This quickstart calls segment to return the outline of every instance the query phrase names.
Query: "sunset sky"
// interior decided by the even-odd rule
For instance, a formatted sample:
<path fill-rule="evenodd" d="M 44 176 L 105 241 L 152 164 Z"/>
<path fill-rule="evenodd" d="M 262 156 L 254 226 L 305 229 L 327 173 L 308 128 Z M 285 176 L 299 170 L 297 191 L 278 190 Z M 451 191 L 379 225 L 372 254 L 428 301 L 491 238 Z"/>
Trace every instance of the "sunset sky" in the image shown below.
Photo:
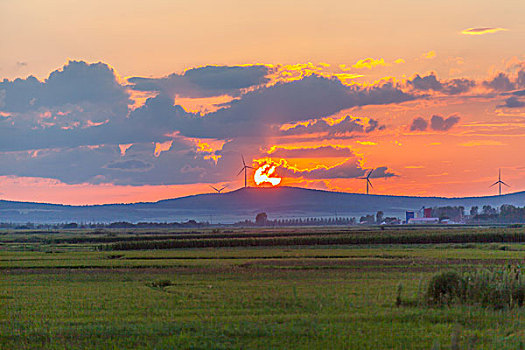
<path fill-rule="evenodd" d="M 281 185 L 362 193 L 367 189 L 363 175 L 376 168 L 371 177 L 373 194 L 432 196 L 477 196 L 498 194 L 494 183 L 501 167 L 502 179 L 511 186 L 503 192 L 525 191 L 525 1 L 473 1 L 312 1 L 179 1 L 157 0 L 146 1 L 2 0 L 0 4 L 0 199 L 75 204 L 151 201 L 213 191 L 211 185 L 234 190 L 244 185 L 241 154 L 252 167 L 274 168 Z M 248 185 L 256 186 L 251 170 Z"/>

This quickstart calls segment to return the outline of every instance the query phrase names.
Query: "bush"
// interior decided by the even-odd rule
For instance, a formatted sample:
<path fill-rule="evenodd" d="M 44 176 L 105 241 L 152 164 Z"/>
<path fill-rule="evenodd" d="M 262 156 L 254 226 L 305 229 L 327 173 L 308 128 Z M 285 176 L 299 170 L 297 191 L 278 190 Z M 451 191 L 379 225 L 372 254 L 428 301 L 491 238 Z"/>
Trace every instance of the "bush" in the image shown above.
<path fill-rule="evenodd" d="M 441 305 L 448 304 L 461 297 L 464 282 L 461 276 L 455 272 L 445 272 L 433 276 L 428 286 L 426 297 L 428 303 Z"/>
<path fill-rule="evenodd" d="M 485 269 L 462 273 L 452 272 L 446 272 L 440 273 L 434 276 L 429 283 L 425 297 L 428 304 L 433 305 L 443 305 L 455 302 L 468 305 L 477 305 L 496 308 L 497 309 L 519 307 L 523 306 L 525 299 L 525 282 L 521 275 L 520 266 L 510 267 L 502 269 Z"/>
<path fill-rule="evenodd" d="M 166 288 L 165 287 L 171 286 L 174 284 L 169 280 L 159 280 L 150 283 L 147 285 L 153 288 L 162 289 Z"/>
<path fill-rule="evenodd" d="M 519 267 L 514 267 L 501 270 L 480 270 L 470 273 L 465 273 L 465 298 L 472 303 L 499 308 L 519 306 L 523 305 L 525 293 L 525 284 L 521 276 Z"/>

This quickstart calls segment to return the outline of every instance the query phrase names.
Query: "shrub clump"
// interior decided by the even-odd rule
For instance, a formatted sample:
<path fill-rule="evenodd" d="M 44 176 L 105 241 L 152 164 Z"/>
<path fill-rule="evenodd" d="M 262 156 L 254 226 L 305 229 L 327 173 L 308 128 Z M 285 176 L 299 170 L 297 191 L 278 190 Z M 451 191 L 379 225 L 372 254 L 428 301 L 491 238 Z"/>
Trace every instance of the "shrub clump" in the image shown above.
<path fill-rule="evenodd" d="M 433 276 L 428 285 L 426 297 L 429 304 L 434 305 L 438 305 L 449 304 L 456 300 L 460 300 L 464 290 L 464 279 L 456 272 L 449 271 L 437 274 Z"/>
<path fill-rule="evenodd" d="M 523 306 L 525 299 L 525 280 L 522 278 L 520 266 L 510 267 L 502 269 L 483 269 L 470 272 L 464 272 L 460 273 L 451 271 L 437 274 L 433 276 L 429 283 L 425 297 L 426 301 L 429 305 L 449 305 L 452 303 L 456 303 L 468 305 L 479 305 L 498 309 L 503 308 L 510 308 Z"/>
<path fill-rule="evenodd" d="M 156 281 L 148 283 L 148 286 L 159 289 L 163 289 L 166 287 L 174 285 L 172 284 L 174 283 L 169 280 L 160 280 Z"/>

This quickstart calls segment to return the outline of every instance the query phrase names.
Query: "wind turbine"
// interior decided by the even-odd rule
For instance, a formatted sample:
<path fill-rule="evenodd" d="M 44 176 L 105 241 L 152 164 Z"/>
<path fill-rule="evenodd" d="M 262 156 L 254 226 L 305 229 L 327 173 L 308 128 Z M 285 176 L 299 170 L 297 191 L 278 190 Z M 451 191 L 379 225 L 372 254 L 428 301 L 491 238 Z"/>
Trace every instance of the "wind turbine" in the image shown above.
<path fill-rule="evenodd" d="M 237 176 L 241 174 L 244 170 L 245 186 L 244 186 L 246 189 L 247 185 L 247 169 L 254 169 L 253 167 L 246 165 L 245 161 L 243 156 L 241 154 L 243 164 L 243 168 L 241 169 L 237 175 Z"/>
<path fill-rule="evenodd" d="M 223 186 L 222 188 L 218 189 L 215 187 L 210 185 L 210 187 L 216 191 L 216 192 L 220 194 L 227 186 Z"/>
<path fill-rule="evenodd" d="M 501 169 L 500 167 L 499 172 L 498 181 L 493 184 L 490 186 L 488 187 L 491 187 L 498 184 L 499 186 L 499 194 L 501 197 L 501 186 L 502 184 L 508 187 L 510 187 L 510 186 L 501 180 Z"/>
<path fill-rule="evenodd" d="M 366 181 L 366 193 L 368 196 L 369 192 L 369 185 L 372 189 L 373 188 L 372 184 L 370 180 L 370 177 L 372 173 L 375 169 L 371 169 L 365 177 L 361 177 L 360 179 L 365 179 Z"/>

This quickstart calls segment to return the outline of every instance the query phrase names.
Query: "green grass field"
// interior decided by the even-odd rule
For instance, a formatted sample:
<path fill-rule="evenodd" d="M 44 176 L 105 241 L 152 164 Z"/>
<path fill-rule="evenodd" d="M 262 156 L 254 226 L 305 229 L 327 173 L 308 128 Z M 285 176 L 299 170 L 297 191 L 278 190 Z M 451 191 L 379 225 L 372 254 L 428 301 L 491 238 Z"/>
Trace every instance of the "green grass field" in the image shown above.
<path fill-rule="evenodd" d="M 118 231 L 105 232 L 75 231 L 53 233 L 37 232 L 3 232 L 0 237 L 0 349 L 102 349 L 452 349 L 520 349 L 525 343 L 525 308 L 495 310 L 478 306 L 460 306 L 430 307 L 420 301 L 426 285 L 434 273 L 450 269 L 462 270 L 523 265 L 525 244 L 500 241 L 493 243 L 478 243 L 469 238 L 459 243 L 429 244 L 379 244 L 293 245 L 294 241 L 280 238 L 332 237 L 380 237 L 396 235 L 415 237 L 459 235 L 478 238 L 480 232 L 516 236 L 524 233 L 523 228 L 507 229 L 418 229 L 393 231 L 374 229 L 294 228 L 289 230 L 237 229 L 228 232 Z M 120 242 L 143 242 L 145 237 L 154 237 L 156 241 L 200 240 L 199 235 L 208 242 L 220 239 L 233 241 L 250 237 L 250 241 L 274 239 L 276 243 L 291 244 L 270 246 L 253 244 L 243 246 L 165 249 L 107 250 Z M 395 307 L 398 284 L 402 284 L 402 306 Z M 214 239 L 213 235 L 228 236 Z"/>

